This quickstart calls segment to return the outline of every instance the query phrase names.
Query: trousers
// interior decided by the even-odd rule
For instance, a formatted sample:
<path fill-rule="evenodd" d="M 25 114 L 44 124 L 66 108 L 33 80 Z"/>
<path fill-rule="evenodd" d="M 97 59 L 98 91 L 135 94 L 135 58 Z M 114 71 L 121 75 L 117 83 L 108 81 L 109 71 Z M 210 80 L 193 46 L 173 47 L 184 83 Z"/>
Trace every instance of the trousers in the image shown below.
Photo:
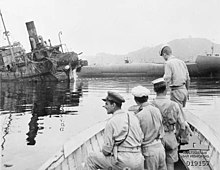
<path fill-rule="evenodd" d="M 144 160 L 143 156 L 141 152 L 130 152 L 132 153 L 126 152 L 118 152 L 117 157 L 117 162 L 114 157 L 115 156 L 106 156 L 101 152 L 97 152 L 99 153 L 92 152 L 94 153 L 90 153 L 87 159 L 87 168 L 90 170 L 104 169 L 108 170 L 143 170 L 144 168 Z"/>
<path fill-rule="evenodd" d="M 162 143 L 161 142 L 153 145 L 147 146 L 143 146 L 142 148 L 142 152 L 144 156 L 145 160 L 144 166 L 145 170 L 167 170 L 166 163 L 165 149 L 164 148 Z"/>

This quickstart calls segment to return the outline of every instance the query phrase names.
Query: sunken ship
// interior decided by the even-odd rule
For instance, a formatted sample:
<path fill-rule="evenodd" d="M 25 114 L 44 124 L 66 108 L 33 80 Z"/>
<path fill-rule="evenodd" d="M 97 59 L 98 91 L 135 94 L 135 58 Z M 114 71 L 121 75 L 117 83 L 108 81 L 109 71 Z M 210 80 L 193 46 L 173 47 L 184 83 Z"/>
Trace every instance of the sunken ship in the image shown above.
<path fill-rule="evenodd" d="M 42 36 L 38 35 L 33 21 L 26 22 L 26 27 L 28 32 L 31 48 L 31 52 L 26 53 L 24 49 L 19 42 L 11 44 L 9 40 L 8 33 L 5 26 L 3 18 L 1 13 L 2 22 L 5 30 L 5 35 L 8 41 L 8 45 L 6 46 L 0 47 L 0 81 L 64 81 L 68 80 L 69 81 L 74 79 L 74 73 L 80 62 L 79 57 L 78 59 L 79 54 L 72 52 L 63 52 L 62 44 L 52 46 L 50 40 L 48 45 L 46 41 L 45 42 Z"/>

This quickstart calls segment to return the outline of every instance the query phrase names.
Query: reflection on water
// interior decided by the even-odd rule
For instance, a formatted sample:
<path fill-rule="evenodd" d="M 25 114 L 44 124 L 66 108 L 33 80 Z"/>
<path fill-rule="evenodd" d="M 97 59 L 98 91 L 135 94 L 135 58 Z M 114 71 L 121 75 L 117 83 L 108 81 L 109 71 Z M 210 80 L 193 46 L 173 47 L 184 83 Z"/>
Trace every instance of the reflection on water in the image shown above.
<path fill-rule="evenodd" d="M 220 79 L 212 78 L 200 78 L 195 81 L 196 83 L 197 94 L 200 96 L 219 96 L 220 94 Z"/>
<path fill-rule="evenodd" d="M 215 98 L 220 96 L 220 81 L 219 79 L 205 78 L 200 78 L 196 79 L 193 79 L 190 86 L 190 100 L 188 101 L 188 105 L 200 106 L 204 106 L 213 104 Z"/>
<path fill-rule="evenodd" d="M 58 84 L 53 82 L 41 83 L 7 83 L 1 82 L 1 102 L 0 109 L 3 113 L 12 112 L 21 113 L 19 112 L 31 111 L 38 116 L 42 116 L 54 114 L 64 114 L 63 110 L 60 107 L 65 105 L 69 107 L 74 106 L 78 106 L 79 102 L 79 99 L 81 95 L 81 90 L 82 90 L 80 86 L 76 87 L 70 87 L 71 84 L 63 83 Z"/>
<path fill-rule="evenodd" d="M 50 82 L 44 83 L 18 83 L 12 82 L 14 83 L 1 83 L 1 103 L 0 108 L 1 114 L 9 114 L 8 119 L 7 125 L 3 131 L 3 138 L 2 149 L 4 149 L 5 137 L 9 132 L 9 127 L 11 123 L 12 119 L 12 113 L 21 113 L 29 111 L 32 115 L 28 124 L 30 130 L 26 134 L 27 145 L 33 145 L 36 143 L 35 138 L 39 129 L 43 129 L 44 127 L 38 123 L 39 117 L 46 116 L 66 114 L 77 114 L 77 109 L 72 108 L 79 105 L 79 99 L 82 95 L 82 89 L 80 84 L 76 87 L 66 83 L 60 83 L 62 84 L 54 83 L 48 83 Z"/>
<path fill-rule="evenodd" d="M 2 140 L 1 147 L 3 151 L 4 149 L 4 144 L 6 141 L 5 136 L 6 138 L 6 136 L 9 132 L 9 128 L 12 120 L 11 115 L 9 115 L 8 120 L 6 127 L 2 130 L 3 134 L 2 132 Z"/>
<path fill-rule="evenodd" d="M 9 166 L 13 169 L 35 169 L 39 166 L 54 153 L 56 152 L 60 145 L 68 139 L 74 134 L 99 121 L 101 121 L 107 118 L 106 111 L 102 108 L 103 103 L 101 99 L 106 96 L 108 90 L 113 90 L 122 94 L 126 100 L 124 107 L 127 108 L 132 104 L 134 104 L 133 97 L 130 92 L 133 87 L 141 84 L 151 90 L 150 100 L 156 95 L 153 91 L 151 81 L 155 78 L 145 78 L 141 77 L 137 78 L 132 78 L 128 78 L 88 79 L 82 79 L 78 80 L 74 83 L 27 83 L 5 83 L 1 82 L 0 99 L 0 108 L 2 123 L 2 144 L 1 142 L 4 169 Z M 212 104 L 213 98 L 220 96 L 220 81 L 217 79 L 193 79 L 190 88 L 190 99 L 189 104 L 198 106 L 199 105 L 208 105 Z M 27 160 L 31 162 L 31 165 L 27 165 L 17 158 L 21 155 Z"/>

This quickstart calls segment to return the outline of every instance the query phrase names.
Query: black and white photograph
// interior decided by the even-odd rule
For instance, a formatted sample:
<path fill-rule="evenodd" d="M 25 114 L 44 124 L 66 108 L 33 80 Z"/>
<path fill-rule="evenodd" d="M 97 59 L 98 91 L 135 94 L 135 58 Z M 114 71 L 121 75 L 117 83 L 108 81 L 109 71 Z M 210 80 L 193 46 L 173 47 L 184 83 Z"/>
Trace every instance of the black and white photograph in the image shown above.
<path fill-rule="evenodd" d="M 220 24 L 219 20 L 220 12 L 220 0 L 214 0 L 82 0 L 0 0 L 0 111 L 1 133 L 1 170 L 135 170 L 220 170 Z"/>

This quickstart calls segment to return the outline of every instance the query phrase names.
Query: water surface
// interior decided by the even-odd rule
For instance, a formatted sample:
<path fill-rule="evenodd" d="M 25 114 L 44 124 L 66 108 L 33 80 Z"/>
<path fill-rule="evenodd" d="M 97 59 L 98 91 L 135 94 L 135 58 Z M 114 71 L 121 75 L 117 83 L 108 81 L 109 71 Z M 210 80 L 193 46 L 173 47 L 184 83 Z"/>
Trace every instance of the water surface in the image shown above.
<path fill-rule="evenodd" d="M 132 88 L 138 85 L 143 85 L 151 90 L 150 101 L 156 96 L 153 91 L 151 81 L 155 78 L 132 78 L 107 78 L 79 79 L 74 83 L 66 84 L 68 83 L 0 83 L 1 87 L 0 110 L 1 114 L 2 136 L 1 142 L 2 158 L 1 168 L 4 170 L 34 170 L 41 166 L 45 161 L 55 154 L 62 144 L 74 135 L 96 123 L 107 119 L 108 115 L 103 107 L 104 103 L 101 99 L 105 98 L 108 90 L 113 90 L 122 94 L 126 100 L 123 107 L 125 109 L 134 104 L 133 97 L 130 92 Z M 190 108 L 198 108 L 212 106 L 218 109 L 220 104 L 220 81 L 217 79 L 193 79 L 190 88 L 190 99 L 186 106 Z"/>

